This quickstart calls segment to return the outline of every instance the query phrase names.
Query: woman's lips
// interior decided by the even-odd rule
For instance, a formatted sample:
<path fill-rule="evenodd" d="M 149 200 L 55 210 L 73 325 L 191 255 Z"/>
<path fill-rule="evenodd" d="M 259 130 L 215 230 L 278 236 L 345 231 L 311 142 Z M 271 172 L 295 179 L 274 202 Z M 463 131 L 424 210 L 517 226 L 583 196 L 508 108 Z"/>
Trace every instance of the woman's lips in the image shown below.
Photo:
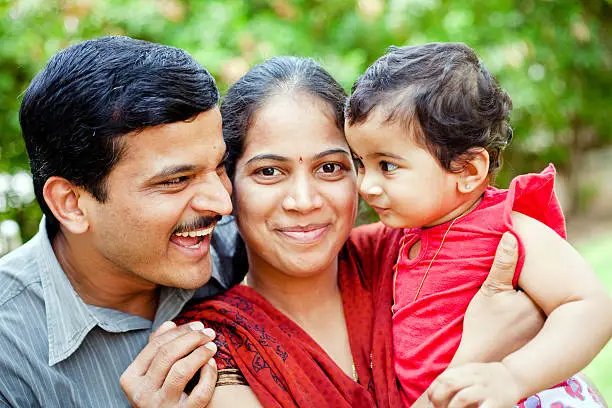
<path fill-rule="evenodd" d="M 278 228 L 277 231 L 282 235 L 294 241 L 302 243 L 311 243 L 315 242 L 321 238 L 328 230 L 330 224 L 311 224 L 304 226 L 295 226 Z"/>

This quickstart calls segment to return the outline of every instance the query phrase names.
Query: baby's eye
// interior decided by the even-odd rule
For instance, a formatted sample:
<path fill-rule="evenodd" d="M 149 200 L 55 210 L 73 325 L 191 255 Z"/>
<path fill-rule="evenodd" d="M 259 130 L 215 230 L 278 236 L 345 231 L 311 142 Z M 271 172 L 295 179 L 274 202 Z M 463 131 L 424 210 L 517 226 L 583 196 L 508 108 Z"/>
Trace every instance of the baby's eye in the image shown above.
<path fill-rule="evenodd" d="M 328 174 L 333 174 L 339 171 L 343 170 L 343 166 L 337 163 L 325 163 L 320 167 L 318 171 Z"/>
<path fill-rule="evenodd" d="M 381 170 L 384 172 L 389 172 L 397 169 L 398 167 L 398 166 L 392 163 L 384 161 L 381 161 L 379 165 L 380 165 Z"/>
<path fill-rule="evenodd" d="M 357 169 L 359 169 L 364 167 L 362 160 L 357 157 L 353 157 L 352 159 L 355 167 Z"/>
<path fill-rule="evenodd" d="M 279 170 L 275 168 L 271 167 L 267 167 L 265 168 L 259 169 L 256 173 L 262 176 L 266 177 L 270 177 L 277 176 L 281 174 Z"/>

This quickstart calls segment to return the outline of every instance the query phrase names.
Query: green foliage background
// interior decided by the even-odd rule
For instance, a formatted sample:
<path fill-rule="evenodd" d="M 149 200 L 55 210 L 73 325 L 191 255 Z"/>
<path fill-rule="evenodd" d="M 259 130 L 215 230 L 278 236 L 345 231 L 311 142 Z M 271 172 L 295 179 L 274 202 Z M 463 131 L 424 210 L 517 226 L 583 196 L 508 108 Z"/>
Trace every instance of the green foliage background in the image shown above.
<path fill-rule="evenodd" d="M 299 55 L 314 57 L 348 89 L 357 76 L 389 46 L 436 41 L 462 41 L 473 47 L 513 98 L 515 108 L 512 116 L 515 138 L 498 181 L 503 187 L 515 174 L 542 169 L 551 160 L 569 177 L 573 200 L 565 210 L 572 213 L 580 209 L 582 196 L 575 177 L 585 152 L 612 144 L 612 122 L 610 118 L 612 82 L 612 0 L 481 0 L 251 0 L 0 0 L 0 173 L 14 174 L 29 168 L 18 124 L 20 96 L 33 76 L 55 52 L 78 41 L 103 35 L 122 34 L 184 48 L 212 72 L 223 91 L 252 65 L 274 55 Z M 21 204 L 9 190 L 5 198 L 9 205 L 0 217 L 18 220 L 25 240 L 35 233 L 40 215 L 37 204 Z M 598 383 L 607 381 L 612 371 L 603 369 L 596 374 Z M 364 209 L 360 221 L 371 220 L 372 214 Z"/>
<path fill-rule="evenodd" d="M 309 56 L 318 60 L 348 89 L 357 76 L 390 45 L 412 44 L 433 41 L 463 41 L 474 48 L 513 98 L 515 107 L 512 119 L 515 130 L 515 142 L 506 155 L 506 165 L 497 182 L 503 186 L 516 173 L 539 170 L 551 161 L 568 174 L 575 172 L 585 151 L 612 143 L 612 123 L 608 118 L 612 85 L 612 5 L 611 0 L 572 1 L 512 0 L 467 1 L 463 0 L 251 0 L 0 0 L 0 172 L 12 174 L 29 168 L 20 134 L 17 115 L 20 98 L 29 81 L 53 53 L 73 43 L 101 35 L 122 34 L 181 47 L 189 51 L 213 73 L 223 91 L 252 65 L 268 57 L 287 54 Z M 8 196 L 9 208 L 1 217 L 17 219 L 25 239 L 36 231 L 39 213 L 35 204 L 19 205 Z M 569 194 L 575 199 L 565 210 L 571 212 L 580 207 L 581 194 Z M 569 185 L 577 191 L 578 185 Z"/>
<path fill-rule="evenodd" d="M 503 186 L 516 173 L 539 170 L 551 161 L 571 176 L 585 151 L 612 143 L 612 123 L 608 118 L 612 85 L 612 3 L 608 0 L 571 1 L 511 0 L 468 1 L 462 0 L 248 0 L 0 0 L 0 173 L 12 173 L 29 168 L 18 124 L 19 97 L 30 80 L 52 54 L 73 43 L 101 35 L 122 34 L 181 47 L 189 51 L 213 73 L 223 91 L 252 65 L 268 57 L 287 54 L 315 57 L 348 89 L 357 76 L 389 46 L 435 41 L 463 41 L 473 47 L 511 95 L 515 106 L 512 121 L 515 128 L 515 142 L 506 155 L 506 165 L 497 182 Z M 18 205 L 14 204 L 1 216 L 16 219 L 22 227 L 24 238 L 28 238 L 36 231 L 39 214 L 36 204 Z M 565 211 L 579 209 L 581 194 L 569 194 L 575 199 Z"/>

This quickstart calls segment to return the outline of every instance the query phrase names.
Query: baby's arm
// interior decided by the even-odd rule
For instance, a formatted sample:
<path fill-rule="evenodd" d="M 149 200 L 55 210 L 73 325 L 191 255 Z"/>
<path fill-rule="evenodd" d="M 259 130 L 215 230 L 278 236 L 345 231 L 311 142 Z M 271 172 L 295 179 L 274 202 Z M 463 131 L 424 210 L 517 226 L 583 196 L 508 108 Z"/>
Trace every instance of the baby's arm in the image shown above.
<path fill-rule="evenodd" d="M 563 381 L 586 366 L 612 337 L 612 300 L 602 284 L 585 261 L 574 248 L 545 225 L 527 216 L 514 212 L 512 218 L 517 232 L 524 242 L 525 250 L 525 261 L 518 284 L 542 309 L 548 317 L 543 328 L 537 336 L 523 348 L 506 357 L 502 362 L 509 370 L 521 391 L 522 398 Z"/>
<path fill-rule="evenodd" d="M 548 316 L 543 328 L 531 342 L 504 358 L 501 363 L 473 363 L 449 369 L 439 376 L 430 388 L 430 398 L 436 407 L 461 407 L 476 403 L 481 406 L 490 407 L 512 406 L 520 400 L 563 381 L 587 365 L 612 336 L 612 301 L 603 286 L 580 255 L 564 240 L 542 223 L 519 213 L 513 213 L 513 223 L 525 246 L 525 261 L 518 284 Z"/>

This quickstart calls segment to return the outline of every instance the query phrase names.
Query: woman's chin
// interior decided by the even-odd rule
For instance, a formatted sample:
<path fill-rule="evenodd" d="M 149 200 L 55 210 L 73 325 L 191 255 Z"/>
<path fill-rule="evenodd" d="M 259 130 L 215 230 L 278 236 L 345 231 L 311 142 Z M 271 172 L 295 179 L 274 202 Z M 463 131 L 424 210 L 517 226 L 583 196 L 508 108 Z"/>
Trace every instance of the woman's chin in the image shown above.
<path fill-rule="evenodd" d="M 294 254 L 285 258 L 281 269 L 283 269 L 287 275 L 296 278 L 310 278 L 325 273 L 330 270 L 330 266 L 336 261 L 338 252 L 333 253 L 326 251 L 323 253 L 312 252 L 308 254 Z"/>

